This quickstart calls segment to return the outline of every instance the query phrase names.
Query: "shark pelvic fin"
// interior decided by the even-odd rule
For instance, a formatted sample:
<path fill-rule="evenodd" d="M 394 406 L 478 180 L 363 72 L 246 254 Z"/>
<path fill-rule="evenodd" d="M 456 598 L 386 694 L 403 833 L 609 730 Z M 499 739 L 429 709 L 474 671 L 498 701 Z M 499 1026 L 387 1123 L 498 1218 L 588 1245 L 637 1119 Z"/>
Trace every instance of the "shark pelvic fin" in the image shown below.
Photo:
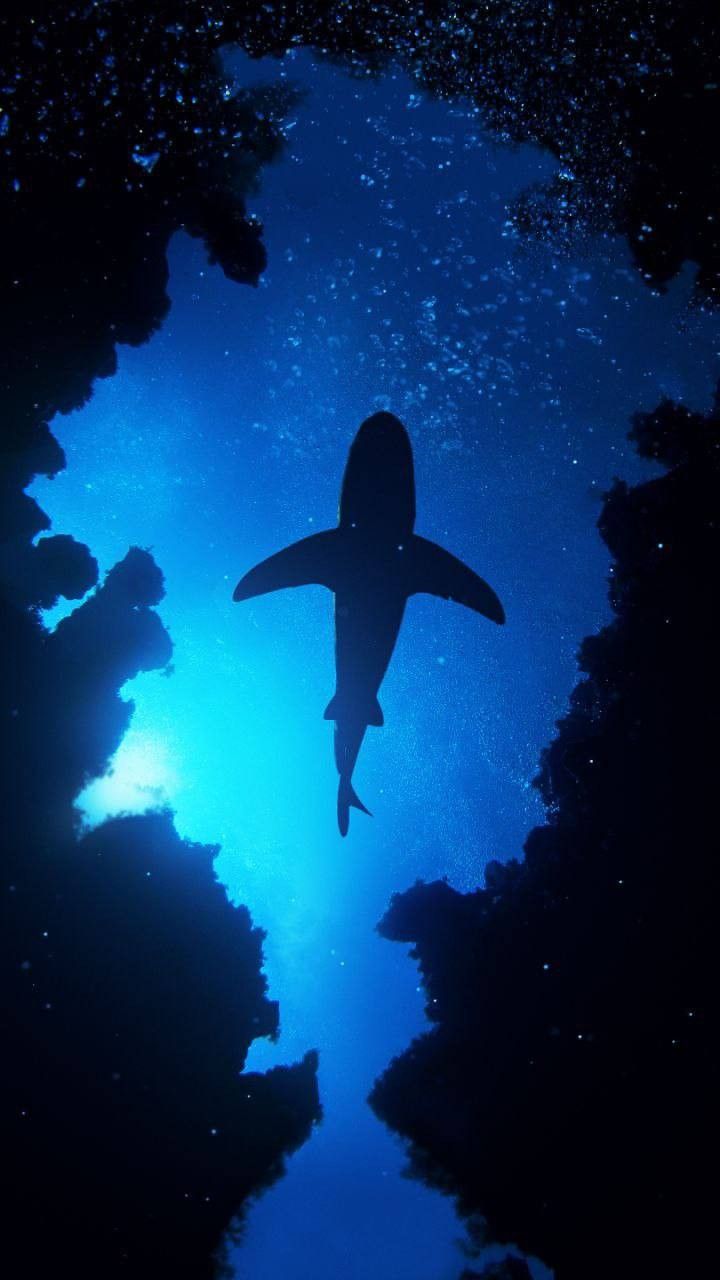
<path fill-rule="evenodd" d="M 351 783 L 348 779 L 341 778 L 339 783 L 337 805 L 338 825 L 341 836 L 346 836 L 349 828 L 349 811 L 351 807 L 356 808 L 369 816 L 373 816 L 357 795 Z"/>
<path fill-rule="evenodd" d="M 338 718 L 339 710 L 339 702 L 337 693 L 333 695 L 324 712 L 324 719 L 328 721 L 333 721 Z"/>
<path fill-rule="evenodd" d="M 376 696 L 370 708 L 367 721 L 368 725 L 375 727 L 382 727 L 384 724 L 384 714 Z"/>
<path fill-rule="evenodd" d="M 381 728 L 384 724 L 384 716 L 377 697 L 375 697 L 368 706 L 365 713 L 365 723 L 370 726 Z M 330 721 L 337 721 L 342 718 L 343 709 L 337 692 L 329 702 L 324 713 L 324 719 Z"/>

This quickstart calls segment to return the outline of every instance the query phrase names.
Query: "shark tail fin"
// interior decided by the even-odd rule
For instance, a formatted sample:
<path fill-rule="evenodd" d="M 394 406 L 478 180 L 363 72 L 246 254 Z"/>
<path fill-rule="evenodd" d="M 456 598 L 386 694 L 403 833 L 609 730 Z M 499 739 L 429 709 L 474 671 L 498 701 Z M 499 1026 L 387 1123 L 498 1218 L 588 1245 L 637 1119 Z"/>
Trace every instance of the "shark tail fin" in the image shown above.
<path fill-rule="evenodd" d="M 384 716 L 377 697 L 375 697 L 366 709 L 366 722 L 369 726 L 380 727 L 384 726 Z M 342 712 L 342 707 L 337 692 L 331 699 L 326 708 L 324 714 L 324 719 L 330 721 L 336 721 L 341 718 Z"/>
<path fill-rule="evenodd" d="M 373 816 L 357 795 L 349 779 L 340 777 L 337 803 L 338 825 L 341 836 L 346 836 L 349 828 L 349 811 L 352 806 L 368 815 Z"/>

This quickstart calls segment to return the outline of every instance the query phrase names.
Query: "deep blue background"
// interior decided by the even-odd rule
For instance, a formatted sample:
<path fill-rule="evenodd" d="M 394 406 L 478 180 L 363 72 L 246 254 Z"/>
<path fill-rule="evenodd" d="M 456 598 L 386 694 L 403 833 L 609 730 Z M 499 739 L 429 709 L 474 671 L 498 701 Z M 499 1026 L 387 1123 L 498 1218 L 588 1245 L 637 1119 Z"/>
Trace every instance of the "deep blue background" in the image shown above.
<path fill-rule="evenodd" d="M 234 59 L 241 82 L 287 75 L 310 91 L 288 126 L 288 152 L 249 201 L 264 222 L 270 263 L 257 291 L 230 284 L 187 236 L 171 246 L 172 315 L 147 347 L 121 350 L 119 375 L 98 385 L 89 407 L 53 425 L 68 455 L 68 471 L 33 487 L 55 528 L 88 542 L 106 570 L 133 543 L 151 547 L 166 576 L 167 596 L 160 610 L 176 644 L 173 674 L 141 676 L 128 690 L 137 710 L 111 776 L 92 785 L 81 801 L 87 820 L 169 801 L 182 835 L 223 844 L 217 873 L 268 932 L 266 969 L 283 1018 L 279 1045 L 255 1042 L 250 1065 L 260 1068 L 318 1046 L 326 1120 L 281 1181 L 252 1211 L 237 1273 L 248 1280 L 367 1280 L 455 1280 L 462 1264 L 451 1205 L 399 1176 L 403 1153 L 363 1103 L 374 1077 L 425 1023 L 416 972 L 401 948 L 384 943 L 372 932 L 393 891 L 442 875 L 464 891 L 481 883 L 487 858 L 518 856 L 527 830 L 543 818 L 530 778 L 576 678 L 578 641 L 606 621 L 607 556 L 594 529 L 602 493 L 617 474 L 631 481 L 649 473 L 625 443 L 629 415 L 668 394 L 706 409 L 717 371 L 717 325 L 701 313 L 687 314 L 691 266 L 663 298 L 645 288 L 620 240 L 578 241 L 571 259 L 518 245 L 508 222 L 508 200 L 554 167 L 537 151 L 496 147 L 466 105 L 428 102 L 401 75 L 358 81 L 301 53 L 261 68 Z M 255 561 L 293 540 L 333 524 L 346 452 L 361 419 L 382 406 L 405 420 L 416 452 L 419 532 L 443 543 L 477 569 L 500 593 L 509 619 L 504 631 L 435 598 L 413 598 L 381 696 L 387 727 L 369 731 L 356 772 L 357 791 L 376 816 L 354 815 L 346 843 L 336 833 L 332 729 L 321 717 L 332 690 L 332 599 L 318 587 L 232 606 L 233 584 Z"/>

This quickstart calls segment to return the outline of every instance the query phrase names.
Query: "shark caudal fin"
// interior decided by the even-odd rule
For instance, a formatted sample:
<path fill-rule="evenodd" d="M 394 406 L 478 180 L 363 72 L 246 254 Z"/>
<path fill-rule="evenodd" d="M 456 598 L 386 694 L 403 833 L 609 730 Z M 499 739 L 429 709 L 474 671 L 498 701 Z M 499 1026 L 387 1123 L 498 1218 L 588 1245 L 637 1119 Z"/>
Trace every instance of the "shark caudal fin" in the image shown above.
<path fill-rule="evenodd" d="M 369 816 L 373 816 L 358 797 L 350 781 L 341 777 L 339 783 L 337 805 L 338 825 L 341 836 L 346 837 L 349 827 L 349 811 L 351 807 L 356 808 Z"/>

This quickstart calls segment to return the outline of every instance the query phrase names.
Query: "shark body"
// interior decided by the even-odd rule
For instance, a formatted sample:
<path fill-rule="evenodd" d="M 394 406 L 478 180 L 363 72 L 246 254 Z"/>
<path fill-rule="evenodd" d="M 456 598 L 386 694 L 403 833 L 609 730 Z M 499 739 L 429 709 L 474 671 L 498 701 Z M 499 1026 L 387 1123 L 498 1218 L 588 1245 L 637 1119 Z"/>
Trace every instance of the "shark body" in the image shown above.
<path fill-rule="evenodd" d="M 313 584 L 323 584 L 335 594 L 335 634 L 336 688 L 324 716 L 335 723 L 334 754 L 339 777 L 337 811 L 340 834 L 347 835 L 351 806 L 369 813 L 356 794 L 351 780 L 367 727 L 385 723 L 377 696 L 394 648 L 408 597 L 421 591 L 459 602 L 501 625 L 506 617 L 496 593 L 468 566 L 438 545 L 414 534 L 415 491 L 412 449 L 404 425 L 393 415 L 382 411 L 363 421 L 351 447 L 342 483 L 338 527 L 303 539 L 254 566 L 238 583 L 232 599 L 240 601 L 283 588 Z"/>

